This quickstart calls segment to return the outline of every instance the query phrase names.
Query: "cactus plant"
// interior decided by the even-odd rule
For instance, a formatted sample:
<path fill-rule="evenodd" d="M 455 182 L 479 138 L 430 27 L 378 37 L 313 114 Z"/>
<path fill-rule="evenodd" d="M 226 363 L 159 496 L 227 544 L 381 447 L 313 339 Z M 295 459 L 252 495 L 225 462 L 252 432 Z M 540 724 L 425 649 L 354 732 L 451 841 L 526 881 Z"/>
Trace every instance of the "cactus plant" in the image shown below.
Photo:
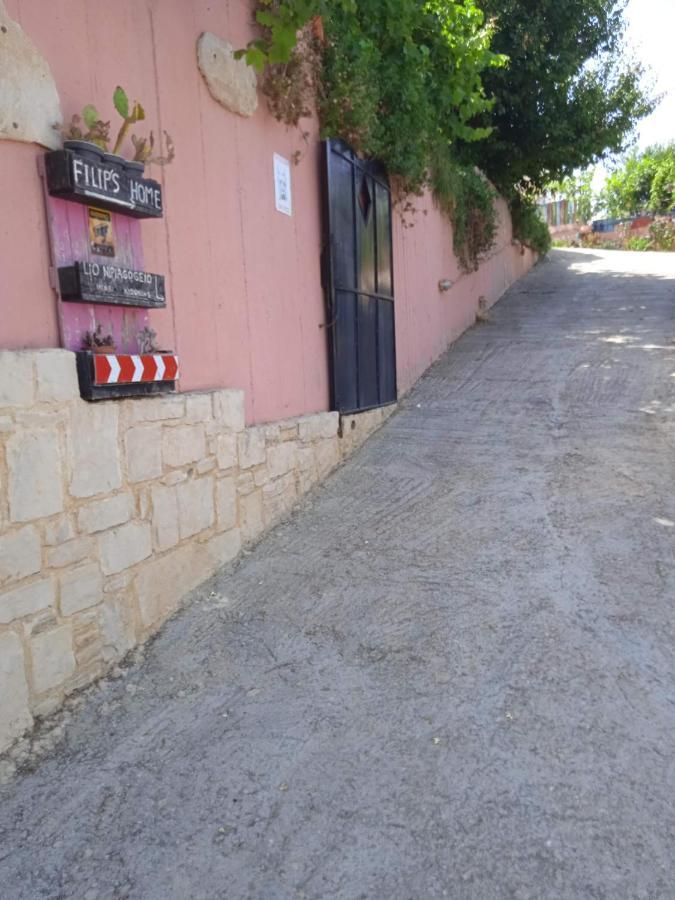
<path fill-rule="evenodd" d="M 104 336 L 101 323 L 97 323 L 96 328 L 92 331 L 86 331 L 83 340 L 83 348 L 96 353 L 114 353 L 116 349 L 114 339 L 111 333 Z"/>
<path fill-rule="evenodd" d="M 64 130 L 63 135 L 66 140 L 80 140 L 92 142 L 106 152 L 119 153 L 130 130 L 137 123 L 146 119 L 144 107 L 137 101 L 130 103 L 128 96 L 122 87 L 118 85 L 113 93 L 113 106 L 122 119 L 112 150 L 110 152 L 110 121 L 104 122 L 95 106 L 91 104 L 85 105 L 81 116 L 76 114 L 72 117 L 70 125 Z M 151 130 L 149 136 L 138 137 L 132 133 L 131 139 L 135 152 L 132 160 L 146 164 L 168 165 L 175 158 L 175 147 L 169 134 L 164 130 L 167 151 L 165 155 L 154 155 L 154 135 Z"/>
<path fill-rule="evenodd" d="M 147 326 L 139 332 L 137 336 L 139 351 L 142 354 L 153 354 L 159 352 L 157 341 L 157 334 L 155 330 Z"/>

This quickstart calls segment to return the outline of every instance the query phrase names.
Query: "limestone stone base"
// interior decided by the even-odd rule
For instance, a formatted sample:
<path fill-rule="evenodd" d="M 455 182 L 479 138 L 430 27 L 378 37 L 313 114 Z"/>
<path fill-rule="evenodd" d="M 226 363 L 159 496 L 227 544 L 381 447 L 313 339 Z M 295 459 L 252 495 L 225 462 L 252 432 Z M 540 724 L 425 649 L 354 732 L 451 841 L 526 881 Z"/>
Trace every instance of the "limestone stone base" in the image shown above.
<path fill-rule="evenodd" d="M 365 440 L 393 410 L 392 406 L 339 420 L 338 413 L 325 412 L 248 428 L 244 424 L 244 394 L 237 389 L 88 403 L 79 398 L 74 354 L 61 350 L 0 352 L 0 752 L 31 727 L 34 717 L 56 710 L 68 693 L 93 681 L 135 646 L 146 640 L 176 611 L 185 596 L 290 511 L 296 502 Z"/>

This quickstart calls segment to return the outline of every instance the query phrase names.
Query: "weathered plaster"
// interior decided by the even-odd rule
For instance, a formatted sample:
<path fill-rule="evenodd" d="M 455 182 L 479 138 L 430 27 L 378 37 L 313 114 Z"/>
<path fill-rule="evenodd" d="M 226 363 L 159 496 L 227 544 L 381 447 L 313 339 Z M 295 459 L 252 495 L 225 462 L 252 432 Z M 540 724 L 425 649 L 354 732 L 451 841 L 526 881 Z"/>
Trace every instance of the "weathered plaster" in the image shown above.
<path fill-rule="evenodd" d="M 0 138 L 37 143 L 54 150 L 61 145 L 60 128 L 63 120 L 58 93 L 49 65 L 19 25 L 9 17 L 4 2 L 0 0 Z"/>
<path fill-rule="evenodd" d="M 197 56 L 199 68 L 214 99 L 230 111 L 244 117 L 250 117 L 255 113 L 258 104 L 257 93 L 257 80 L 255 72 L 244 60 L 235 60 L 233 46 L 227 41 L 209 32 L 205 32 L 200 37 L 197 44 Z"/>

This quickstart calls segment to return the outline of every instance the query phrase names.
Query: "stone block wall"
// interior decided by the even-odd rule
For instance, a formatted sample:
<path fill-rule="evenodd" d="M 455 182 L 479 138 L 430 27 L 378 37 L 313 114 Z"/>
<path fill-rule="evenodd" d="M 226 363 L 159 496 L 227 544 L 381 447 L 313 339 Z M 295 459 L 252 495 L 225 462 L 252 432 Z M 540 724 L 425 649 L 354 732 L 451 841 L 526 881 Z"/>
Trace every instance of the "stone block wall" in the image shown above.
<path fill-rule="evenodd" d="M 93 681 L 137 644 L 148 638 L 178 607 L 183 597 L 288 512 L 298 499 L 324 477 L 393 411 L 391 407 L 339 422 L 338 413 L 323 413 L 245 428 L 243 391 L 223 390 L 91 403 L 80 400 L 73 354 L 62 350 L 0 352 L 0 752 L 32 725 L 34 718 L 55 710 L 68 693 Z"/>

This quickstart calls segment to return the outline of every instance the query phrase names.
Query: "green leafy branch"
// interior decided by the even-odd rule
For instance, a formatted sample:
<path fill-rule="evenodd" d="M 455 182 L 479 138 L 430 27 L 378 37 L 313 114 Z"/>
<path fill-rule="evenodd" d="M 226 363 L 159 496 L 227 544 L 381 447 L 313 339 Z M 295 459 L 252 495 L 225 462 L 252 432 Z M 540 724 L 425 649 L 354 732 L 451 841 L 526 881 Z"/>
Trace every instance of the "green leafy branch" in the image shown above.
<path fill-rule="evenodd" d="M 130 112 L 130 105 L 128 96 L 121 86 L 117 86 L 113 95 L 113 104 L 115 109 L 122 118 L 122 123 L 119 129 L 112 152 L 118 154 L 127 135 L 129 129 L 138 122 L 145 120 L 145 111 L 141 104 L 135 100 Z"/>
<path fill-rule="evenodd" d="M 259 0 L 255 18 L 263 33 L 244 48 L 236 51 L 235 58 L 243 58 L 260 73 L 269 65 L 289 62 L 298 43 L 298 35 L 310 21 L 328 13 L 330 7 L 339 7 L 353 12 L 356 8 L 356 0 L 288 0 Z"/>
<path fill-rule="evenodd" d="M 496 191 L 479 171 L 472 166 L 459 165 L 448 153 L 438 153 L 433 162 L 430 174 L 430 186 L 436 205 L 451 221 L 453 228 L 453 249 L 462 269 L 466 272 L 477 270 L 481 259 L 493 246 L 497 232 L 498 222 L 496 205 L 497 195 Z"/>

